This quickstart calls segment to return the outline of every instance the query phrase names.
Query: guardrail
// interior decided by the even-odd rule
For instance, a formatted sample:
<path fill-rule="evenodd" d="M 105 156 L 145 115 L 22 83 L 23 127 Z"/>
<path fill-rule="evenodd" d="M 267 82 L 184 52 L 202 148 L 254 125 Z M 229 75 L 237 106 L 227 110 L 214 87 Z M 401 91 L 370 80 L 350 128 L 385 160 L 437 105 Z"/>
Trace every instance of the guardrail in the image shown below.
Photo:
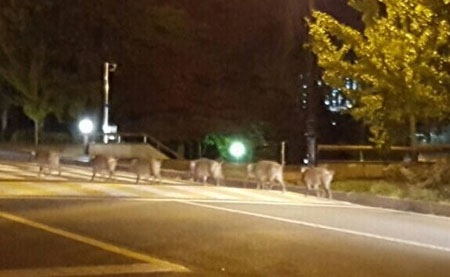
<path fill-rule="evenodd" d="M 372 150 L 377 151 L 378 149 L 371 145 L 318 145 L 318 150 L 331 151 L 363 151 Z M 441 145 L 418 145 L 415 147 L 416 151 L 425 152 L 435 152 L 446 151 L 450 152 L 450 144 L 443 144 Z M 406 146 L 391 146 L 388 150 L 395 151 L 407 152 L 412 150 L 412 147 Z"/>

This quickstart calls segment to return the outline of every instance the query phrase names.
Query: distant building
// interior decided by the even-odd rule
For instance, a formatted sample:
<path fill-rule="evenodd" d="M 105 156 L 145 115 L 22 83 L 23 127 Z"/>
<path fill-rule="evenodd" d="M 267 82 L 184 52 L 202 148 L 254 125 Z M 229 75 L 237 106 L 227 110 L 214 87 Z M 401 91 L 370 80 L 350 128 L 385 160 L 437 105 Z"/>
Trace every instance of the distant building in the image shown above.
<path fill-rule="evenodd" d="M 350 100 L 346 98 L 343 94 L 342 90 L 340 89 L 333 88 L 328 95 L 325 96 L 325 98 L 324 103 L 328 110 L 332 112 L 340 112 L 345 111 L 352 108 L 354 106 L 353 101 Z M 357 90 L 358 86 L 356 82 L 350 79 L 346 80 L 345 88 L 349 90 Z"/>
<path fill-rule="evenodd" d="M 330 112 L 336 113 L 340 112 L 345 111 L 352 108 L 355 104 L 351 100 L 346 98 L 340 88 L 331 88 L 329 92 L 324 97 L 323 103 Z M 308 97 L 309 91 L 307 81 L 301 73 L 299 78 L 300 84 L 300 95 L 299 100 L 301 109 L 306 110 L 308 106 Z M 350 79 L 346 80 L 345 88 L 349 90 L 357 90 L 358 86 L 357 82 Z M 321 80 L 318 80 L 316 83 L 318 87 L 324 87 L 325 83 Z"/>

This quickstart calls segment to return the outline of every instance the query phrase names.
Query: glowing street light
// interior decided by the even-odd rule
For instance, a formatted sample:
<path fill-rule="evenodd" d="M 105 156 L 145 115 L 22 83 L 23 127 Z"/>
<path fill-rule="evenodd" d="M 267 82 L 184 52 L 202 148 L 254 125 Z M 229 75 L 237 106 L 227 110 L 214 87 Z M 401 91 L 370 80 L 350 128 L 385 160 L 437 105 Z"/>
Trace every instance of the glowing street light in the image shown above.
<path fill-rule="evenodd" d="M 231 144 L 229 148 L 229 152 L 234 158 L 239 159 L 243 157 L 246 153 L 246 149 L 245 145 L 241 142 L 240 141 L 236 141 Z"/>
<path fill-rule="evenodd" d="M 94 125 L 92 121 L 91 120 L 86 118 L 80 121 L 78 126 L 81 133 L 85 135 L 86 135 L 90 134 L 93 130 L 94 129 Z"/>
<path fill-rule="evenodd" d="M 84 152 L 87 156 L 88 152 L 89 135 L 93 132 L 94 128 L 94 124 L 91 119 L 86 118 L 84 119 L 83 119 L 79 122 L 78 127 L 80 131 L 83 135 L 83 138 Z"/>
<path fill-rule="evenodd" d="M 103 76 L 104 84 L 104 110 L 103 117 L 104 115 L 102 128 L 104 135 L 104 143 L 108 143 L 109 136 L 108 134 L 117 132 L 117 126 L 115 125 L 110 125 L 109 122 L 109 112 L 110 108 L 109 91 L 109 72 L 113 72 L 117 69 L 117 65 L 118 64 L 114 63 L 105 62 L 104 65 L 104 78 Z"/>

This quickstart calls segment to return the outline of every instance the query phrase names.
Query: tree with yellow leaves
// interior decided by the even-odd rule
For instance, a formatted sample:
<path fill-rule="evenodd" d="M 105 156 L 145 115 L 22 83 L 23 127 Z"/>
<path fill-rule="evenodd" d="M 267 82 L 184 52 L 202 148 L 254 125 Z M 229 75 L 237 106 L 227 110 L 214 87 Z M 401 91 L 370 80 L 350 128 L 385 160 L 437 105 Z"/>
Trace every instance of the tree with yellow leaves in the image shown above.
<path fill-rule="evenodd" d="M 417 124 L 433 120 L 437 121 L 448 118 L 450 114 L 450 38 L 450 0 L 349 0 L 349 5 L 361 13 L 365 29 L 361 31 L 341 23 L 326 13 L 314 11 L 309 23 L 310 47 L 318 59 L 318 64 L 323 70 L 323 78 L 330 86 L 342 88 L 347 96 L 354 101 L 355 106 L 350 112 L 352 116 L 368 125 L 372 135 L 372 141 L 378 146 L 387 146 L 401 129 L 408 131 L 410 145 L 414 150 L 417 143 L 416 134 Z M 344 81 L 349 78 L 360 84 L 358 91 L 345 90 Z"/>

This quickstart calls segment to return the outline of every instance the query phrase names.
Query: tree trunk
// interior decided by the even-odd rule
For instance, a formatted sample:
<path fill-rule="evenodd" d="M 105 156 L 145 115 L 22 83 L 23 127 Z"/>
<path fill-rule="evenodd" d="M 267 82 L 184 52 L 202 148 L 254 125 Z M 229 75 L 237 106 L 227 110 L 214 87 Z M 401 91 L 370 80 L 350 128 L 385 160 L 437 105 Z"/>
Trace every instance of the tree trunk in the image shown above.
<path fill-rule="evenodd" d="M 203 142 L 199 141 L 194 142 L 197 144 L 197 151 L 198 149 L 197 153 L 198 152 L 197 154 L 198 158 L 201 158 L 203 155 L 202 143 Z"/>
<path fill-rule="evenodd" d="M 417 126 L 416 117 L 412 114 L 410 114 L 409 117 L 409 130 L 410 148 L 411 148 L 410 152 L 411 160 L 412 162 L 416 162 L 418 161 L 417 144 L 417 136 L 416 138 Z"/>
<path fill-rule="evenodd" d="M 37 120 L 33 120 L 34 122 L 34 139 L 35 145 L 38 145 L 39 143 L 39 121 Z"/>
<path fill-rule="evenodd" d="M 1 139 L 4 139 L 5 137 L 5 133 L 8 126 L 8 114 L 9 110 L 8 107 L 6 107 L 2 110 L 1 117 Z"/>

